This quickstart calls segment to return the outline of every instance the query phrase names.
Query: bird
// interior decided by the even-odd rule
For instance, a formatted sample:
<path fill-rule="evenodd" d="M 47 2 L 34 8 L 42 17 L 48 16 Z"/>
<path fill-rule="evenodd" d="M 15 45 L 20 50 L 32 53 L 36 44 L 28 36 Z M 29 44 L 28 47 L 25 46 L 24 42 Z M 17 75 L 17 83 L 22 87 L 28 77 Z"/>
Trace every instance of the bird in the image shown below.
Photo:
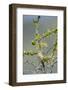
<path fill-rule="evenodd" d="M 33 23 L 38 23 L 40 18 L 40 16 L 38 16 L 37 20 L 34 20 L 33 18 Z"/>
<path fill-rule="evenodd" d="M 36 33 L 37 35 L 38 33 L 39 25 L 39 21 L 40 17 L 39 15 L 35 21 L 33 18 L 33 23 L 35 27 Z"/>

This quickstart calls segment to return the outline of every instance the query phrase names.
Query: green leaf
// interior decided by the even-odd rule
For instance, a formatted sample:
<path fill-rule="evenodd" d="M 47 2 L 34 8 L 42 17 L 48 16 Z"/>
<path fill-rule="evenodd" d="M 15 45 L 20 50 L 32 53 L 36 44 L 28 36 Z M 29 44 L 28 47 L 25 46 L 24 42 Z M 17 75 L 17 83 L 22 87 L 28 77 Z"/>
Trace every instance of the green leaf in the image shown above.
<path fill-rule="evenodd" d="M 40 46 L 43 47 L 47 47 L 48 46 L 46 42 L 40 42 Z"/>
<path fill-rule="evenodd" d="M 46 56 L 44 56 L 43 59 L 44 61 L 48 61 L 50 59 Z"/>
<path fill-rule="evenodd" d="M 40 48 L 38 43 L 37 45 L 36 43 L 36 49 L 39 49 Z"/>
<path fill-rule="evenodd" d="M 55 28 L 54 33 L 57 33 L 57 29 L 56 30 Z"/>
<path fill-rule="evenodd" d="M 30 50 L 28 51 L 24 51 L 24 55 L 32 56 L 37 54 L 37 51 L 34 51 Z"/>
<path fill-rule="evenodd" d="M 44 47 L 47 47 L 48 46 L 46 42 L 41 42 L 35 45 L 36 47 L 36 49 L 40 49 Z"/>
<path fill-rule="evenodd" d="M 49 31 L 47 32 L 46 33 L 45 31 L 44 36 L 47 37 L 52 33 Z"/>
<path fill-rule="evenodd" d="M 54 53 L 57 49 L 57 41 L 56 41 L 53 48 L 52 53 Z"/>
<path fill-rule="evenodd" d="M 43 33 L 43 36 L 46 37 L 47 37 L 54 33 L 55 35 L 57 33 L 57 29 L 53 29 L 55 30 L 51 30 Z"/>
<path fill-rule="evenodd" d="M 51 59 L 51 56 L 44 56 L 43 59 L 44 62 L 49 62 L 47 61 Z"/>
<path fill-rule="evenodd" d="M 39 34 L 35 34 L 35 40 L 39 40 L 41 37 L 41 35 Z"/>
<path fill-rule="evenodd" d="M 32 45 L 36 45 L 36 43 L 33 39 L 32 44 Z"/>

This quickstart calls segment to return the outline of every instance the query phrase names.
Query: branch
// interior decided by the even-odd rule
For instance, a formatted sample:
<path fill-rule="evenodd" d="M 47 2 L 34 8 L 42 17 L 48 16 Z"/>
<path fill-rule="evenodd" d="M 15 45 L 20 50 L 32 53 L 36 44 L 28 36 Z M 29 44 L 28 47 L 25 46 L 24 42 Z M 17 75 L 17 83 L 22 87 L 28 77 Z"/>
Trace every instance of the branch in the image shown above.
<path fill-rule="evenodd" d="M 43 34 L 39 40 L 41 40 L 45 38 L 45 37 L 49 37 L 50 35 L 55 34 L 57 33 L 57 29 L 53 29 L 55 30 L 51 30 L 47 32 L 44 32 Z"/>
<path fill-rule="evenodd" d="M 30 50 L 28 51 L 24 51 L 23 54 L 24 55 L 32 56 L 37 54 L 39 52 Z"/>

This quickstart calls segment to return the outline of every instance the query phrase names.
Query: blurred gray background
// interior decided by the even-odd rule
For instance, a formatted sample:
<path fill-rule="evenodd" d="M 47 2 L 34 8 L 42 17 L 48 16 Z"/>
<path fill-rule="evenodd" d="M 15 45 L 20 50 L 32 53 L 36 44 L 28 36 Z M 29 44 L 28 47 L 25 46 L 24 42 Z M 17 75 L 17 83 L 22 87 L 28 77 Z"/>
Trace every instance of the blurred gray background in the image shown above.
<path fill-rule="evenodd" d="M 34 15 L 24 15 L 23 18 L 23 38 L 24 50 L 27 51 L 33 49 L 31 50 L 35 50 L 36 49 L 32 46 L 31 42 L 34 38 L 35 31 L 35 27 L 33 25 L 33 18 L 37 17 L 37 14 L 36 16 Z M 50 68 L 51 69 L 51 68 L 49 65 L 47 66 L 46 62 L 45 64 L 45 70 L 47 71 L 43 72 L 43 68 L 41 71 L 41 69 L 37 69 L 37 68 L 41 68 L 41 65 L 38 58 L 35 56 L 30 56 L 32 57 L 28 56 L 24 56 L 23 61 L 23 74 L 27 74 L 25 75 L 32 74 L 37 74 L 41 73 L 39 74 L 46 73 L 50 73 L 51 72 Z M 57 28 L 57 16 L 40 16 L 40 20 L 39 23 L 40 21 L 39 30 L 40 35 L 41 34 L 48 31 L 49 30 L 51 30 Z M 55 37 L 54 36 L 51 36 L 51 37 L 44 40 L 48 43 L 48 48 L 44 48 L 44 52 L 46 53 L 48 49 L 52 46 L 54 41 L 55 41 Z M 52 67 L 52 73 L 57 73 L 57 63 L 55 63 L 53 67 Z M 47 68 L 48 66 L 49 68 Z"/>

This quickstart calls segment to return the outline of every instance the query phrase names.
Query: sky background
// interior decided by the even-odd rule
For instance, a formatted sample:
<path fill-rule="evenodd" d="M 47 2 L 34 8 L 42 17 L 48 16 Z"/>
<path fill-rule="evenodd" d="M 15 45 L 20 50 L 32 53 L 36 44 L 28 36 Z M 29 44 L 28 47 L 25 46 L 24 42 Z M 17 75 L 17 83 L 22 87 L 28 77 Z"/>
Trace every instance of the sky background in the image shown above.
<path fill-rule="evenodd" d="M 38 16 L 36 15 L 24 15 L 23 18 L 23 39 L 24 49 L 25 51 L 33 49 L 31 50 L 35 50 L 36 49 L 32 46 L 31 41 L 33 40 L 35 32 L 35 28 L 33 24 L 33 17 L 34 19 Z M 40 16 L 40 20 L 39 23 L 40 21 L 39 30 L 40 35 L 41 34 L 48 31 L 49 30 L 56 29 L 57 27 L 57 16 Z M 26 60 L 29 60 L 30 64 L 31 62 L 35 64 L 35 66 L 38 66 L 39 61 L 37 57 L 33 56 L 34 57 L 30 57 L 26 56 L 25 58 L 24 56 L 23 65 L 23 73 L 26 74 L 31 74 L 35 73 L 36 75 L 36 72 L 33 72 L 35 68 L 34 67 L 33 65 L 25 63 Z M 46 40 L 48 44 L 48 48 L 46 49 L 45 47 L 44 49 L 44 53 L 45 51 L 45 54 L 48 49 L 49 48 L 52 46 L 54 41 L 55 41 L 55 37 L 53 36 L 47 39 Z M 57 65 L 55 65 L 53 69 L 54 74 L 56 71 L 57 73 Z M 49 73 L 49 71 L 46 72 Z M 41 73 L 43 72 L 38 72 Z"/>

